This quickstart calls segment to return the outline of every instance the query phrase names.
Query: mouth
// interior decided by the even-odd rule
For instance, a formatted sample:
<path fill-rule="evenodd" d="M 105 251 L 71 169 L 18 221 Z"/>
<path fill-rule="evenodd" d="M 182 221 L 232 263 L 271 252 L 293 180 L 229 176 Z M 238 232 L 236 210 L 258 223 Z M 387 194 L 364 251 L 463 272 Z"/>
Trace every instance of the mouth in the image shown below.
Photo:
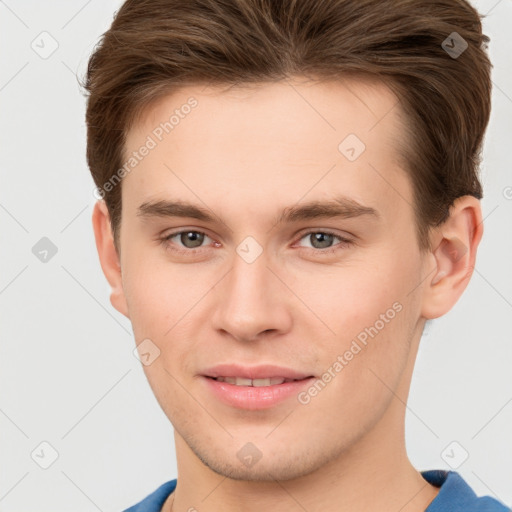
<path fill-rule="evenodd" d="M 209 370 L 206 374 L 201 375 L 205 393 L 214 400 L 235 409 L 252 410 L 250 411 L 269 409 L 291 400 L 297 400 L 299 393 L 312 384 L 317 379 L 313 376 L 286 368 L 273 366 L 262 366 L 249 368 L 236 365 L 222 365 Z"/>
<path fill-rule="evenodd" d="M 269 409 L 287 401 L 297 398 L 299 393 L 307 386 L 312 384 L 316 378 L 307 372 L 303 372 L 287 367 L 270 364 L 261 364 L 257 366 L 247 366 L 236 363 L 224 363 L 202 371 L 201 380 L 205 386 L 205 393 L 214 400 L 236 409 L 253 410 Z"/>
<path fill-rule="evenodd" d="M 277 377 L 263 378 L 253 379 L 242 377 L 218 376 L 220 377 L 207 377 L 218 382 L 224 382 L 233 385 L 237 386 L 256 387 L 265 387 L 283 384 L 283 383 L 294 382 L 299 381 L 304 379 L 292 379 L 281 377 Z"/>

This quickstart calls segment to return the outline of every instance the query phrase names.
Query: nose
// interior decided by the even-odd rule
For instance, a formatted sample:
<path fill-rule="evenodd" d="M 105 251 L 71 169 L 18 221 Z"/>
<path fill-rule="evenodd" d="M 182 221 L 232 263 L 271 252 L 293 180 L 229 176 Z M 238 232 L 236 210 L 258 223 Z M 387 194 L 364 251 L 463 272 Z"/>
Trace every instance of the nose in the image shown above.
<path fill-rule="evenodd" d="M 265 251 L 256 260 L 249 263 L 237 254 L 234 255 L 232 268 L 225 277 L 215 288 L 216 292 L 213 319 L 214 328 L 230 335 L 238 341 L 254 341 L 271 335 L 275 336 L 290 331 L 292 324 L 292 295 L 283 282 L 287 280 L 280 275 L 279 269 L 269 268 L 271 263 Z"/>

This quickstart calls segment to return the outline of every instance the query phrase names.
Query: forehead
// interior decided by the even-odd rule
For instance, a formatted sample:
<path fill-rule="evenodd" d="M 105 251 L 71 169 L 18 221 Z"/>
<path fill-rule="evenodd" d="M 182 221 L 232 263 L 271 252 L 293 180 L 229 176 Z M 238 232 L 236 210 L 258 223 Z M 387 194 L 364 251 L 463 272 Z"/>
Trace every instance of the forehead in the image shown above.
<path fill-rule="evenodd" d="M 398 148 L 404 143 L 405 133 L 399 100 L 385 84 L 369 80 L 307 81 L 303 78 L 278 82 L 233 86 L 190 86 L 179 89 L 153 103 L 126 134 L 126 159 L 151 139 L 151 150 L 124 179 L 128 187 L 123 186 L 123 204 L 127 196 L 143 198 L 181 194 L 194 198 L 194 189 L 202 196 L 214 197 L 241 206 L 247 205 L 247 199 L 268 201 L 268 194 L 279 190 L 279 197 L 293 202 L 311 191 L 323 196 L 335 187 L 357 200 L 362 199 L 364 188 L 378 202 L 385 199 L 396 200 L 396 186 L 389 183 L 404 178 L 396 174 L 403 166 Z M 384 180 L 378 178 L 379 173 L 386 175 Z"/>
<path fill-rule="evenodd" d="M 325 143 L 335 143 L 347 133 L 355 133 L 370 144 L 375 142 L 371 132 L 376 131 L 377 136 L 384 144 L 391 143 L 400 130 L 402 121 L 398 98 L 384 83 L 365 77 L 318 81 L 295 77 L 291 79 L 254 84 L 250 83 L 235 85 L 199 85 L 183 87 L 155 101 L 145 108 L 137 123 L 129 130 L 127 139 L 128 143 L 155 130 L 161 123 L 171 122 L 174 137 L 167 137 L 170 144 L 179 137 L 180 133 L 185 137 L 191 136 L 198 141 L 211 138 L 214 133 L 231 135 L 230 144 L 241 142 L 243 146 L 250 146 L 252 140 L 256 145 L 271 141 L 273 146 L 286 140 L 292 140 L 293 136 L 307 138 L 314 142 L 320 138 L 325 139 Z"/>

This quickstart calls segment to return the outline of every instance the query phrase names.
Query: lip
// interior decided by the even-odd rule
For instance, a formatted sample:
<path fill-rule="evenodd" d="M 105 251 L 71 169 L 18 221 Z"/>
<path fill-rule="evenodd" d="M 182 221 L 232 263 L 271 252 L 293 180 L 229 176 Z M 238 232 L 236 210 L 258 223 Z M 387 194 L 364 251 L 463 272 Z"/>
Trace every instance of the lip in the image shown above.
<path fill-rule="evenodd" d="M 239 377 L 253 379 L 260 379 L 276 377 L 281 377 L 287 379 L 293 379 L 298 380 L 313 376 L 311 374 L 299 372 L 290 368 L 283 367 L 269 364 L 265 365 L 260 365 L 252 367 L 244 366 L 237 364 L 222 364 L 208 369 L 203 372 L 203 376 L 215 378 L 218 377 Z"/>
<path fill-rule="evenodd" d="M 305 387 L 311 384 L 316 378 L 310 374 L 302 373 L 289 368 L 272 365 L 263 365 L 255 367 L 246 367 L 234 364 L 224 364 L 206 370 L 201 377 L 209 393 L 227 405 L 240 409 L 251 410 L 261 410 L 273 407 L 297 395 Z M 215 377 L 226 377 L 228 376 L 255 379 L 278 377 L 297 380 L 274 385 L 257 387 L 249 386 L 239 386 L 215 380 Z"/>

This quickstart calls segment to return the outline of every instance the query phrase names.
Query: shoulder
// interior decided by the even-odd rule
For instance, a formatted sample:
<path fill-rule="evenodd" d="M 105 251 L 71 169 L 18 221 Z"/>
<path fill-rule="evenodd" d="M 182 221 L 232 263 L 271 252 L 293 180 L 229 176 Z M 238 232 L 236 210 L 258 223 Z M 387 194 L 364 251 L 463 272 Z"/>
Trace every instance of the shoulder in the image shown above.
<path fill-rule="evenodd" d="M 426 510 L 425 512 L 509 512 L 511 510 L 495 499 L 488 496 L 478 497 L 458 473 L 452 471 L 434 470 L 421 472 L 424 479 L 433 485 L 440 488 L 439 493 Z"/>
<path fill-rule="evenodd" d="M 141 501 L 124 511 L 125 512 L 160 512 L 162 506 L 167 498 L 174 490 L 178 480 L 174 479 L 163 484 Z"/>

